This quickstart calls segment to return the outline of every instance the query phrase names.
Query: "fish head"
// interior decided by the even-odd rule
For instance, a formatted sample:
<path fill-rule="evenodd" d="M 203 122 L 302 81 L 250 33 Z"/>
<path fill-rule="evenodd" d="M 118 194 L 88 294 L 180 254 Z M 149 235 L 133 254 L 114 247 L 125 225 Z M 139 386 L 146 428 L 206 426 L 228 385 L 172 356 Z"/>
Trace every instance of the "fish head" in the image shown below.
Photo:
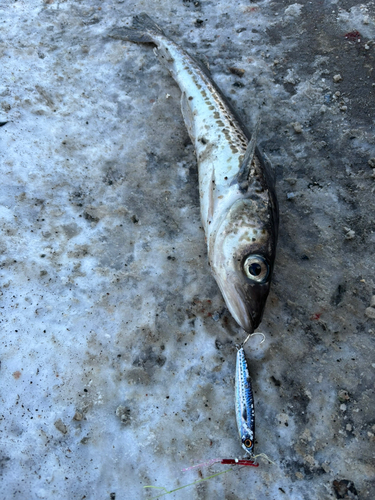
<path fill-rule="evenodd" d="M 269 207 L 264 205 L 259 210 L 259 203 L 249 199 L 241 199 L 234 203 L 221 223 L 210 241 L 209 255 L 211 268 L 229 310 L 236 321 L 244 330 L 251 333 L 258 327 L 261 321 L 267 297 L 269 293 L 276 249 L 277 233 L 277 221 Z"/>
<path fill-rule="evenodd" d="M 243 430 L 243 432 L 241 436 L 242 448 L 251 456 L 252 456 L 254 452 L 254 448 L 253 433 L 247 432 Z"/>

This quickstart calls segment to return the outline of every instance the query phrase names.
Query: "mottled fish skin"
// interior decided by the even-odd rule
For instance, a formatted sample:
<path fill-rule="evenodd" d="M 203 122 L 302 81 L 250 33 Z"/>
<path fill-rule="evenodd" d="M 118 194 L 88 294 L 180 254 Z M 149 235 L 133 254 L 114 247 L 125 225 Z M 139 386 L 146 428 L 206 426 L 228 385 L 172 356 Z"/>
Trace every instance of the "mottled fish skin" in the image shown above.
<path fill-rule="evenodd" d="M 157 48 L 153 50 L 160 60 L 169 70 L 181 89 L 181 109 L 187 129 L 195 148 L 198 162 L 201 215 L 208 247 L 208 256 L 212 271 L 225 300 L 227 307 L 239 325 L 250 333 L 260 324 L 269 291 L 275 257 L 278 227 L 278 207 L 274 189 L 273 176 L 269 163 L 261 155 L 258 148 L 247 153 L 250 136 L 233 111 L 203 66 L 165 35 L 150 17 L 145 14 L 141 14 L 133 19 L 133 26 L 114 29 L 109 35 L 114 38 L 142 43 L 154 43 Z"/>
<path fill-rule="evenodd" d="M 243 449 L 252 457 L 254 450 L 255 431 L 254 404 L 253 395 L 251 385 L 244 349 L 241 347 L 237 353 L 235 384 L 235 405 L 237 426 Z"/>

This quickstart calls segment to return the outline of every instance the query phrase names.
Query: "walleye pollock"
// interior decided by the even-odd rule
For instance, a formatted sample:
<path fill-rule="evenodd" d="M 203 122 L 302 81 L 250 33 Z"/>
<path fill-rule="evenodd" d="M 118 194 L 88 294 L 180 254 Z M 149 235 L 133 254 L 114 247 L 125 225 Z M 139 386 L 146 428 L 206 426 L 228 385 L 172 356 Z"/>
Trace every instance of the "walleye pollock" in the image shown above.
<path fill-rule="evenodd" d="M 164 34 L 160 27 L 145 13 L 134 17 L 132 27 L 115 28 L 109 35 L 113 38 L 142 43 L 154 43 L 157 47 L 154 51 L 160 60 L 169 70 L 181 89 L 181 109 L 188 132 L 195 147 L 198 163 L 201 216 L 207 240 L 208 256 L 212 271 L 229 310 L 239 325 L 248 332 L 252 332 L 260 324 L 269 291 L 275 257 L 278 227 L 278 208 L 270 164 L 261 155 L 257 147 L 255 133 L 250 141 L 250 136 L 204 67 Z"/>

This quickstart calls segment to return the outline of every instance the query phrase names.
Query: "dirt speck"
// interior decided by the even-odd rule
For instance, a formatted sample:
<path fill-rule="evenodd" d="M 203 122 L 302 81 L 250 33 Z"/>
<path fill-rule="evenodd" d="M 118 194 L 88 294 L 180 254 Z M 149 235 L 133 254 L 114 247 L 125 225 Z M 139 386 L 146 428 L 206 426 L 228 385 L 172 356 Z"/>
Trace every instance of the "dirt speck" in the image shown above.
<path fill-rule="evenodd" d="M 67 434 L 68 430 L 67 426 L 63 423 L 61 419 L 59 419 L 54 422 L 54 425 L 58 431 L 59 430 L 61 433 L 66 434 Z"/>

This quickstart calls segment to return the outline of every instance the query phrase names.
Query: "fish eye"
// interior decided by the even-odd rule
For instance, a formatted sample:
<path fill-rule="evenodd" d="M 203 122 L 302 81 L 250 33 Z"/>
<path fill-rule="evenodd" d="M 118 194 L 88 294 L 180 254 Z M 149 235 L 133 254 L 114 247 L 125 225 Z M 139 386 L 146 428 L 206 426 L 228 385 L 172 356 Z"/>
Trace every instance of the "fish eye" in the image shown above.
<path fill-rule="evenodd" d="M 252 441 L 250 439 L 246 439 L 244 442 L 245 447 L 247 448 L 251 448 L 252 444 Z"/>
<path fill-rule="evenodd" d="M 268 277 L 269 273 L 269 266 L 267 262 L 264 258 L 259 255 L 249 255 L 244 262 L 244 271 L 247 277 L 253 281 L 260 283 L 262 283 L 266 281 Z"/>

